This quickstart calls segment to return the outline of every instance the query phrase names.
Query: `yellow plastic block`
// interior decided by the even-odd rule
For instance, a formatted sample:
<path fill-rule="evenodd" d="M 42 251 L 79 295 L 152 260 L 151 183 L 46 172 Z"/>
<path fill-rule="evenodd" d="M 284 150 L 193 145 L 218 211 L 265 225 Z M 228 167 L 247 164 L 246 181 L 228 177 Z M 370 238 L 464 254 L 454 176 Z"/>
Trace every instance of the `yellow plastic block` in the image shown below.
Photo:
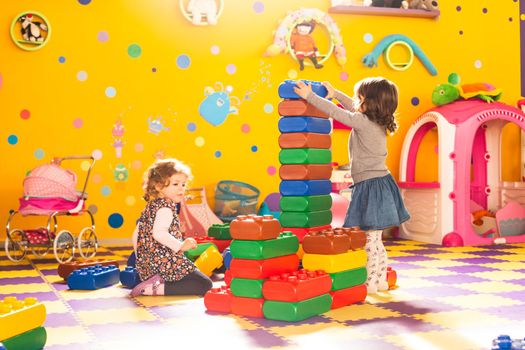
<path fill-rule="evenodd" d="M 19 300 L 13 296 L 9 296 L 0 301 L 0 341 L 16 336 L 43 325 L 46 318 L 46 310 L 45 305 L 41 303 L 35 298 L 28 297 L 23 300 Z"/>
<path fill-rule="evenodd" d="M 211 276 L 214 270 L 222 266 L 223 262 L 223 258 L 221 254 L 215 246 L 211 246 L 204 251 L 194 263 L 201 272 L 209 277 Z"/>
<path fill-rule="evenodd" d="M 351 251 L 351 250 L 345 253 L 332 255 L 316 254 L 309 254 L 305 253 L 302 260 L 303 268 L 309 270 L 323 270 L 329 273 L 334 273 L 366 266 L 367 259 L 366 250 L 361 250 Z"/>

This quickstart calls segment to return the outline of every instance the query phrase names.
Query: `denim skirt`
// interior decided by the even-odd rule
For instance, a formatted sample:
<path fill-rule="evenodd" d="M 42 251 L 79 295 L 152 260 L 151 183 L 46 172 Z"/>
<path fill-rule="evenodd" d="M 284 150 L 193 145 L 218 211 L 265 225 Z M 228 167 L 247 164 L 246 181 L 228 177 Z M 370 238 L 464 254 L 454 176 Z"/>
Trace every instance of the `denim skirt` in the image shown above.
<path fill-rule="evenodd" d="M 352 190 L 351 201 L 345 219 L 344 227 L 351 227 L 358 226 L 363 230 L 380 230 L 394 226 L 398 226 L 409 219 L 410 215 L 404 205 L 399 188 L 396 183 L 391 174 L 382 177 L 372 178 L 358 183 L 352 186 Z"/>

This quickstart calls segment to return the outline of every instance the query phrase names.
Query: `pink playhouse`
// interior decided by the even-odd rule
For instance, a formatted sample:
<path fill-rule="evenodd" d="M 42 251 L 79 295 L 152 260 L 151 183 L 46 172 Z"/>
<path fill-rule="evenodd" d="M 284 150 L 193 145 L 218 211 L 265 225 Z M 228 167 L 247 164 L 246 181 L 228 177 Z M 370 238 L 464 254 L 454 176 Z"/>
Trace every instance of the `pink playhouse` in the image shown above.
<path fill-rule="evenodd" d="M 501 137 L 503 127 L 508 123 L 514 123 L 525 131 L 525 115 L 518 109 L 499 102 L 488 103 L 475 99 L 458 101 L 429 110 L 414 121 L 408 132 L 402 148 L 399 185 L 406 205 L 412 218 L 400 227 L 400 236 L 409 239 L 437 244 L 454 245 L 477 245 L 499 243 L 525 242 L 525 182 L 501 182 Z M 426 133 L 433 129 L 438 131 L 438 182 L 416 182 L 416 162 L 418 150 L 422 140 Z M 486 213 L 481 217 L 475 217 L 475 213 Z"/>

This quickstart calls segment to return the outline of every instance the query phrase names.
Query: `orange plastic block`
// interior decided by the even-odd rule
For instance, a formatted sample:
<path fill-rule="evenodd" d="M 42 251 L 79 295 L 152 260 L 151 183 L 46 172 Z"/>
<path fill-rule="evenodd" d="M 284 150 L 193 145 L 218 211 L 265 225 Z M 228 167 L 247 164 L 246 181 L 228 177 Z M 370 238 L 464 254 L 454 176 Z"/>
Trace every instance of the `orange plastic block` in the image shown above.
<path fill-rule="evenodd" d="M 387 267 L 387 280 L 389 288 L 390 289 L 391 289 L 396 286 L 397 280 L 397 272 L 390 267 Z"/>
<path fill-rule="evenodd" d="M 262 311 L 264 303 L 264 298 L 255 298 L 237 297 L 232 295 L 231 300 L 231 312 L 237 315 L 249 317 L 263 317 L 263 311 Z"/>
<path fill-rule="evenodd" d="M 350 236 L 340 231 L 342 229 L 327 229 L 320 231 L 311 231 L 305 236 L 302 243 L 304 252 L 311 254 L 339 254 L 347 252 L 350 248 Z"/>
<path fill-rule="evenodd" d="M 222 266 L 223 262 L 223 258 L 221 254 L 215 246 L 211 246 L 205 250 L 194 263 L 201 272 L 209 277 L 213 274 L 213 270 L 214 270 Z"/>
<path fill-rule="evenodd" d="M 279 175 L 282 180 L 326 180 L 331 178 L 332 172 L 332 168 L 331 164 L 289 164 L 285 165 L 282 165 L 279 170 Z"/>
<path fill-rule="evenodd" d="M 332 227 L 329 225 L 322 225 L 324 226 L 320 226 L 308 228 L 284 228 L 280 229 L 284 232 L 287 231 L 291 232 L 298 237 L 300 243 L 301 243 L 308 232 L 324 230 L 325 229 L 329 229 Z"/>
<path fill-rule="evenodd" d="M 118 268 L 120 263 L 116 260 L 92 259 L 94 260 L 79 261 L 75 261 L 64 263 L 59 264 L 57 271 L 59 276 L 65 279 L 74 271 L 83 268 L 97 265 L 108 266 L 114 265 Z"/>
<path fill-rule="evenodd" d="M 222 286 L 219 288 L 213 288 L 206 293 L 204 297 L 204 303 L 207 310 L 219 312 L 230 313 L 231 311 L 231 303 L 232 295 L 230 289 L 226 286 Z"/>
<path fill-rule="evenodd" d="M 263 295 L 266 300 L 270 300 L 288 302 L 296 302 L 315 297 L 330 292 L 332 285 L 332 281 L 330 275 L 321 270 L 315 271 L 311 271 L 302 269 L 302 270 L 272 276 L 264 282 L 262 290 Z"/>
<path fill-rule="evenodd" d="M 328 116 L 314 106 L 301 99 L 302 100 L 284 100 L 279 103 L 278 107 L 278 111 L 279 115 L 284 116 L 306 116 L 324 118 L 328 118 Z"/>
<path fill-rule="evenodd" d="M 360 285 L 331 292 L 329 293 L 332 297 L 332 304 L 331 309 L 335 309 L 353 304 L 364 301 L 366 299 L 367 293 L 366 284 L 362 284 Z"/>
<path fill-rule="evenodd" d="M 257 279 L 262 279 L 267 278 L 273 275 L 277 275 L 283 273 L 289 273 L 298 269 L 299 263 L 299 257 L 295 254 L 289 254 L 291 255 L 282 256 L 268 259 L 260 260 L 239 259 L 233 258 L 230 264 L 230 269 L 232 277 L 236 278 Z"/>
<path fill-rule="evenodd" d="M 350 249 L 355 250 L 363 249 L 365 247 L 366 243 L 366 236 L 365 231 L 353 228 L 351 228 L 349 232 L 347 231 L 342 231 L 344 232 L 350 236 Z M 343 230 L 347 230 L 349 229 L 343 228 Z"/>
<path fill-rule="evenodd" d="M 244 240 L 265 240 L 278 238 L 281 228 L 279 221 L 271 215 L 258 216 L 256 215 L 240 215 L 230 223 L 230 232 L 233 239 Z"/>
<path fill-rule="evenodd" d="M 331 147 L 331 135 L 327 134 L 311 133 L 303 132 L 301 133 L 285 133 L 280 135 L 278 141 L 280 147 L 284 149 L 289 148 L 306 148 L 327 149 Z"/>
<path fill-rule="evenodd" d="M 45 305 L 41 303 L 35 298 L 30 297 L 20 300 L 13 296 L 7 296 L 0 303 L 0 340 L 4 340 L 21 334 L 41 326 L 44 324 L 46 317 L 46 310 Z"/>

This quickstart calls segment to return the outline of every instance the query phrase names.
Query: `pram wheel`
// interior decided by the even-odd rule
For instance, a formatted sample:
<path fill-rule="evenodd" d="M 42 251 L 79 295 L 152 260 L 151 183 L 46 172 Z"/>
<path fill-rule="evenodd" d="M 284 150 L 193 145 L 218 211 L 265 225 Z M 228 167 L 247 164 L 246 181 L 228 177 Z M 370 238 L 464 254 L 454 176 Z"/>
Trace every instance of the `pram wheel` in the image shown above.
<path fill-rule="evenodd" d="M 80 255 L 85 259 L 89 259 L 95 256 L 98 247 L 98 243 L 96 235 L 93 227 L 84 227 L 81 231 L 78 237 L 78 247 Z"/>
<path fill-rule="evenodd" d="M 37 257 L 38 258 L 42 258 L 46 256 L 49 251 L 50 247 L 46 247 L 42 246 L 40 247 L 31 247 L 31 248 L 33 255 Z"/>
<path fill-rule="evenodd" d="M 10 231 L 5 240 L 5 251 L 7 256 L 9 260 L 16 263 L 21 261 L 25 257 L 26 253 L 27 242 L 27 238 L 24 231 L 20 229 L 14 229 Z"/>
<path fill-rule="evenodd" d="M 75 247 L 75 243 L 73 235 L 67 230 L 61 230 L 55 238 L 53 246 L 54 253 L 56 260 L 60 263 L 64 263 L 68 262 L 72 260 L 74 256 Z"/>

